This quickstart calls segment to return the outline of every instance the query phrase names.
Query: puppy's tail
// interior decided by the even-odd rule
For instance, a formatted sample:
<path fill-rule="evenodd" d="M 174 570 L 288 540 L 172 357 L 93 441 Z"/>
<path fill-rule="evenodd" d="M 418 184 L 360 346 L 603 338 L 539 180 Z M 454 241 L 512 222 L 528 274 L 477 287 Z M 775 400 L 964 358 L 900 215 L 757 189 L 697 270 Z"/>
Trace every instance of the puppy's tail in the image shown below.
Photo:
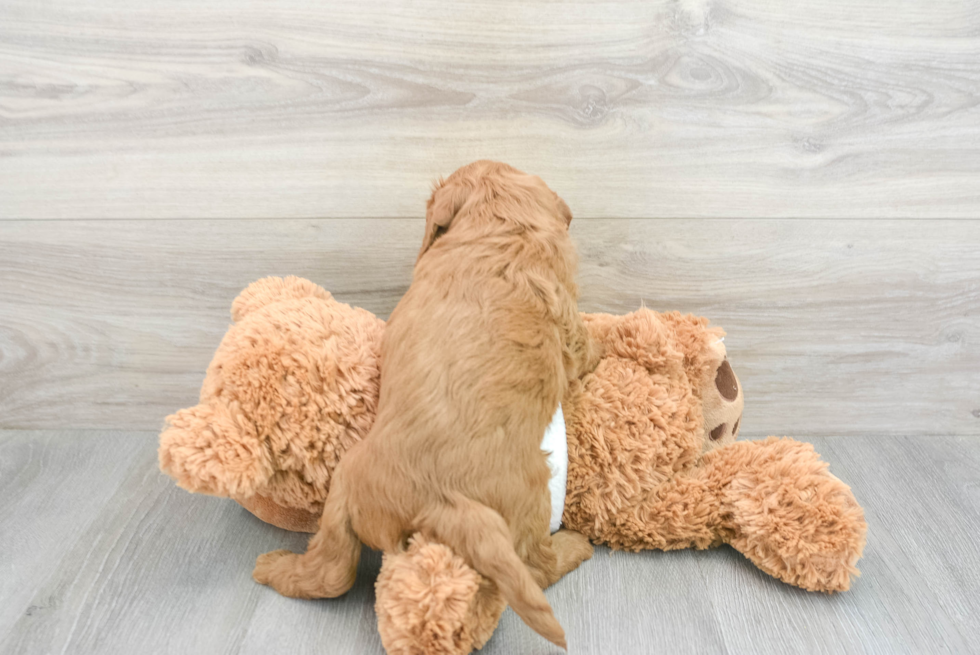
<path fill-rule="evenodd" d="M 554 615 L 543 592 L 515 551 L 510 530 L 501 515 L 489 507 L 460 495 L 455 495 L 449 503 L 444 504 L 423 519 L 422 524 L 431 531 L 436 540 L 450 547 L 470 563 L 477 572 L 495 583 L 507 601 L 525 623 L 543 637 L 563 649 L 567 649 L 564 631 Z"/>

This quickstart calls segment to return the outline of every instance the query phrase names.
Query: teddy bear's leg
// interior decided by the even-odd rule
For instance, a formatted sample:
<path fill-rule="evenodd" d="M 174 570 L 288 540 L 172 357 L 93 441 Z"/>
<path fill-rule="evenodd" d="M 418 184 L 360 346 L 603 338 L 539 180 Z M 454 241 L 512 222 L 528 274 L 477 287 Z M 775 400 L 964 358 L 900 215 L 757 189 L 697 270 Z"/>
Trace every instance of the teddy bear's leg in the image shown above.
<path fill-rule="evenodd" d="M 306 553 L 301 555 L 284 550 L 275 551 L 258 556 L 252 577 L 259 583 L 271 586 L 282 595 L 297 598 L 332 598 L 344 594 L 354 585 L 361 549 L 361 543 L 350 525 L 350 518 L 346 510 L 346 498 L 337 479 L 326 502 L 318 531 L 311 539 Z"/>
<path fill-rule="evenodd" d="M 376 586 L 376 611 L 382 642 L 389 655 L 464 655 L 482 647 L 492 634 L 506 605 L 504 598 L 493 583 L 479 575 L 448 547 L 416 535 L 410 540 L 407 551 L 395 554 L 386 554 Z M 552 583 L 592 555 L 592 546 L 582 534 L 568 530 L 562 530 L 551 537 L 556 563 L 547 579 L 541 571 L 542 587 Z"/>
<path fill-rule="evenodd" d="M 463 655 L 483 646 L 492 634 L 506 605 L 497 587 L 481 576 L 445 545 L 430 541 L 418 534 L 409 539 L 408 550 L 398 553 L 386 553 L 376 585 L 376 611 L 382 643 L 389 655 Z"/>
<path fill-rule="evenodd" d="M 767 573 L 783 581 L 809 590 L 831 592 L 848 590 L 852 577 L 859 575 L 856 565 L 865 545 L 866 527 L 863 512 L 848 486 L 830 473 L 827 466 L 814 451 L 812 445 L 788 439 L 769 438 L 763 441 L 734 443 L 709 456 L 717 468 L 723 468 L 730 477 L 723 494 L 724 512 L 729 515 L 734 530 L 728 542 Z"/>

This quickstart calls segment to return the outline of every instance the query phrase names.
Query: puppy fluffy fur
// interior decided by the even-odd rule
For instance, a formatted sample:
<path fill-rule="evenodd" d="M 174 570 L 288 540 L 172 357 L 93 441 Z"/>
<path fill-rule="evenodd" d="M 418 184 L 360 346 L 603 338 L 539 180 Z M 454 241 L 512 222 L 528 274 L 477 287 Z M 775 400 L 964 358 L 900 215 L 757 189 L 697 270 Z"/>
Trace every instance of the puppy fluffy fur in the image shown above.
<path fill-rule="evenodd" d="M 413 532 L 447 545 L 496 585 L 521 618 L 541 635 L 563 648 L 566 638 L 541 590 L 591 556 L 592 548 L 581 534 L 564 530 L 549 536 L 550 502 L 546 456 L 540 449 L 541 438 L 569 382 L 595 366 L 597 360 L 577 310 L 576 259 L 567 231 L 572 216 L 566 204 L 538 178 L 499 163 L 482 161 L 461 168 L 435 188 L 427 208 L 425 233 L 411 286 L 390 317 L 382 346 L 381 389 L 376 422 L 368 436 L 351 449 L 336 468 L 318 530 L 303 556 L 280 550 L 258 557 L 254 579 L 292 597 L 336 597 L 353 585 L 361 544 L 390 552 L 403 550 Z"/>

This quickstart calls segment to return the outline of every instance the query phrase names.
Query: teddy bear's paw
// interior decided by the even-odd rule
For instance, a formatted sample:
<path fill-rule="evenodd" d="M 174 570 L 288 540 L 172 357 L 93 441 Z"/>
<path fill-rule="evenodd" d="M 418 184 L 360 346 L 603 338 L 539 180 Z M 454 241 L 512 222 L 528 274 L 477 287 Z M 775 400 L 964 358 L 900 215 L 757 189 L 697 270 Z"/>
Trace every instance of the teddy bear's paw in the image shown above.
<path fill-rule="evenodd" d="M 386 554 L 376 585 L 378 627 L 384 647 L 389 655 L 463 655 L 483 646 L 492 634 L 506 603 L 494 585 L 483 578 L 450 549 L 444 545 L 427 541 L 424 537 L 417 535 L 410 539 L 406 552 Z"/>
<path fill-rule="evenodd" d="M 811 591 L 835 592 L 848 590 L 852 578 L 859 575 L 856 564 L 862 553 L 866 537 L 866 524 L 863 513 L 849 487 L 833 476 L 809 445 L 787 439 L 770 440 L 758 443 L 761 456 L 732 480 L 728 494 L 738 535 L 730 542 L 764 571 L 784 581 Z"/>

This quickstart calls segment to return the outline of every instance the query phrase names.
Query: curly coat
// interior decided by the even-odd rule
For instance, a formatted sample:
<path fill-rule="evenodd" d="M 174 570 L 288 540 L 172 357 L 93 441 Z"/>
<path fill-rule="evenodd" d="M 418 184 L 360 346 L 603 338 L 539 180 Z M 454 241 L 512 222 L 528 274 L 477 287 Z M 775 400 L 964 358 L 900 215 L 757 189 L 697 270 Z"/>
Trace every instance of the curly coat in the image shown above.
<path fill-rule="evenodd" d="M 528 625 L 555 644 L 565 648 L 564 634 L 541 590 L 591 556 L 592 548 L 581 534 L 564 530 L 549 536 L 549 469 L 539 441 L 569 383 L 595 367 L 597 358 L 577 309 L 576 258 L 567 230 L 572 216 L 566 204 L 539 179 L 500 163 L 481 161 L 461 168 L 436 187 L 428 204 L 425 233 L 411 285 L 389 319 L 382 344 L 381 387 L 376 420 L 366 439 L 354 445 L 337 466 L 317 532 L 303 556 L 277 550 L 258 558 L 254 579 L 292 597 L 335 597 L 353 585 L 361 543 L 392 553 L 406 548 L 409 537 L 416 532 L 450 547 L 499 588 L 502 595 Z"/>

